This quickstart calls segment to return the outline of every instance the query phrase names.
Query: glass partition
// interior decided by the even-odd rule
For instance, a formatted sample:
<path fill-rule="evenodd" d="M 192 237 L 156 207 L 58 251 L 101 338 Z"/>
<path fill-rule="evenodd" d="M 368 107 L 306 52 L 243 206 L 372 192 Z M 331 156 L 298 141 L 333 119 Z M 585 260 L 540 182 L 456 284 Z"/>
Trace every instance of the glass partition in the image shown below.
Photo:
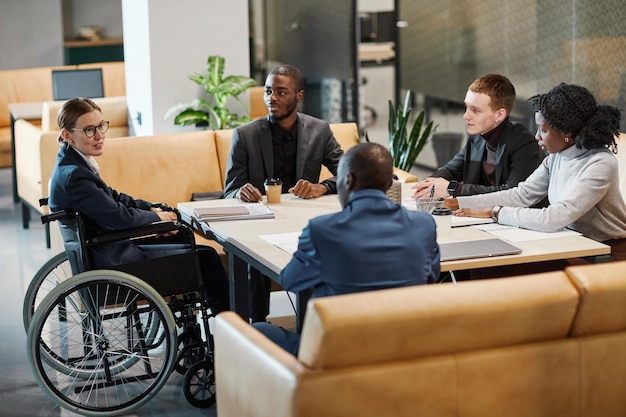
<path fill-rule="evenodd" d="M 358 71 L 356 63 L 356 48 L 357 42 L 355 0 L 319 0 L 314 2 L 301 0 L 284 1 L 278 0 L 265 0 L 261 5 L 265 16 L 263 42 L 258 42 L 259 34 L 255 33 L 255 48 L 262 49 L 257 53 L 262 56 L 257 62 L 261 61 L 265 67 L 265 74 L 275 66 L 281 64 L 290 64 L 299 68 L 305 77 L 305 98 L 302 111 L 333 123 L 357 120 L 356 112 Z"/>
<path fill-rule="evenodd" d="M 602 104 L 614 105 L 622 109 L 626 106 L 626 9 L 622 0 L 444 0 L 435 2 L 424 0 L 397 0 L 396 4 L 399 20 L 405 22 L 398 30 L 398 76 L 400 90 L 411 89 L 420 99 L 416 106 L 424 106 L 433 120 L 449 115 L 461 118 L 465 93 L 469 84 L 483 74 L 494 72 L 507 75 L 515 85 L 518 98 L 512 117 L 534 129 L 534 122 L 526 101 L 531 96 L 539 92 L 545 92 L 560 82 L 575 83 L 588 87 Z M 448 131 L 465 133 L 462 121 L 451 126 L 445 121 L 439 130 L 442 134 Z M 622 115 L 622 131 L 626 128 L 626 119 Z"/>

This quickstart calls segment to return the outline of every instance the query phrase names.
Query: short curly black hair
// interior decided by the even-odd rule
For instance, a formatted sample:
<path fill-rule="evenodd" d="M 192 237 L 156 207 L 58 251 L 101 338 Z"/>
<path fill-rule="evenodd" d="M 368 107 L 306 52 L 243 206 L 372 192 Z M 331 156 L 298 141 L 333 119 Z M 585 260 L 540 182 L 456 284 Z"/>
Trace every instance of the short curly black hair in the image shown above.
<path fill-rule="evenodd" d="M 588 149 L 607 147 L 616 153 L 617 149 L 615 138 L 619 133 L 621 114 L 617 108 L 603 105 L 597 105 L 595 98 L 590 91 L 583 87 L 578 85 L 562 83 L 551 89 L 548 93 L 535 95 L 528 100 L 534 111 L 541 113 L 552 127 L 565 133 L 570 133 L 574 138 L 577 147 Z"/>

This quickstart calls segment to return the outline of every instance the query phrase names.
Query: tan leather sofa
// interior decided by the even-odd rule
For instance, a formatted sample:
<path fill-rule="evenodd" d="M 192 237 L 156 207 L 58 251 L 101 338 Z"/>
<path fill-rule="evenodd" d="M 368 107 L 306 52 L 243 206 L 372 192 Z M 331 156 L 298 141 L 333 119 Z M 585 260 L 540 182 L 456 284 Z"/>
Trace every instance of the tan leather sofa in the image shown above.
<path fill-rule="evenodd" d="M 103 83 L 105 96 L 125 96 L 125 71 L 123 62 L 107 62 L 103 63 L 73 65 L 69 66 L 49 67 L 4 70 L 0 70 L 0 167 L 11 167 L 11 134 L 10 113 L 8 107 L 8 103 L 35 102 L 53 101 L 52 88 L 52 70 L 61 70 L 91 68 L 103 68 Z"/>
<path fill-rule="evenodd" d="M 626 378 L 626 262 L 571 267 L 563 271 L 509 278 L 432 285 L 315 299 L 309 302 L 303 327 L 300 353 L 296 358 L 274 344 L 232 312 L 219 314 L 215 322 L 217 412 L 220 417 L 353 416 L 428 416 L 435 417 L 626 416 L 624 396 Z"/>

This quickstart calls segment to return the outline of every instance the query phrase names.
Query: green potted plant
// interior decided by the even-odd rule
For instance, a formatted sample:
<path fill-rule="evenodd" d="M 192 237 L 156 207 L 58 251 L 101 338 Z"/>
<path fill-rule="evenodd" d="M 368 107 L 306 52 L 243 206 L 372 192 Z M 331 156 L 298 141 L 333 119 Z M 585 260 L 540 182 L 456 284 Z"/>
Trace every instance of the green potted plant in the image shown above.
<path fill-rule="evenodd" d="M 165 115 L 165 120 L 174 117 L 174 124 L 182 126 L 194 125 L 199 126 L 208 126 L 214 130 L 233 128 L 250 121 L 248 108 L 237 96 L 256 84 L 255 80 L 247 76 L 231 75 L 223 78 L 225 59 L 217 55 L 208 56 L 207 66 L 208 76 L 196 73 L 189 75 L 189 79 L 204 88 L 207 98 L 196 99 L 189 103 L 180 103 L 170 108 Z M 225 107 L 229 97 L 239 102 L 245 111 L 244 116 L 232 112 Z"/>
<path fill-rule="evenodd" d="M 389 143 L 388 148 L 393 158 L 395 167 L 408 172 L 412 167 L 423 148 L 435 132 L 438 126 L 431 121 L 424 124 L 425 114 L 424 109 L 419 113 L 409 131 L 409 120 L 411 112 L 410 104 L 411 96 L 411 91 L 407 91 L 403 106 L 395 108 L 391 100 L 389 102 L 389 118 L 388 123 Z M 370 140 L 366 132 L 366 141 Z"/>

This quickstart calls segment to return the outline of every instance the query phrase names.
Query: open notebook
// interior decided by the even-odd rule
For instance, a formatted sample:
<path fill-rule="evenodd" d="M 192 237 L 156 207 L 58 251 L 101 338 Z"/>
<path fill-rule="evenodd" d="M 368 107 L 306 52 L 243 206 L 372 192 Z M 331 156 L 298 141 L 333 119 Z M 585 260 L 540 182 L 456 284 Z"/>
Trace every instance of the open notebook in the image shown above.
<path fill-rule="evenodd" d="M 521 249 L 500 239 L 494 238 L 495 239 L 476 240 L 472 241 L 448 243 L 440 244 L 441 262 L 465 259 L 482 258 L 497 256 L 517 254 L 522 252 Z"/>

